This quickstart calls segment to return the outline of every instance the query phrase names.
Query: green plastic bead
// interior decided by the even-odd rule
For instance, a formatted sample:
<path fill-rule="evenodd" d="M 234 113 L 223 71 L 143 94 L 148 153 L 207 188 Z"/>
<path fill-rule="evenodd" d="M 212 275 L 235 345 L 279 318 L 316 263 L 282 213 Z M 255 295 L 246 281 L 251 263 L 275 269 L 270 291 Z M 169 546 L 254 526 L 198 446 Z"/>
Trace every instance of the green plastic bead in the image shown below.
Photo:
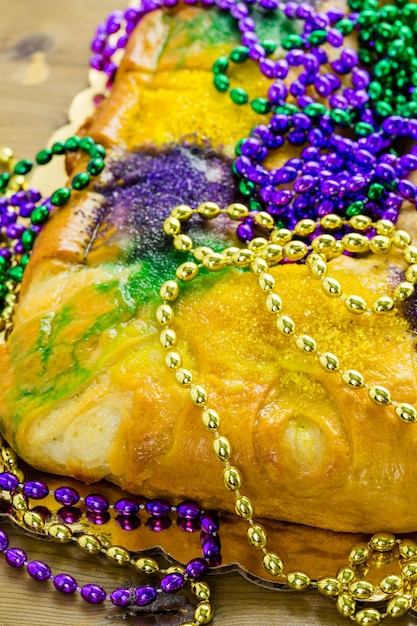
<path fill-rule="evenodd" d="M 66 187 L 64 187 L 56 190 L 52 195 L 50 200 L 52 205 L 57 206 L 61 206 L 65 205 L 68 201 L 70 197 L 71 193 L 70 189 Z"/>
<path fill-rule="evenodd" d="M 89 151 L 89 155 L 91 159 L 97 159 L 95 158 L 104 159 L 106 155 L 106 149 L 100 144 L 95 144 Z"/>
<path fill-rule="evenodd" d="M 343 35 L 350 35 L 353 30 L 354 26 L 353 22 L 347 19 L 343 19 L 336 23 L 335 28 L 340 31 Z"/>
<path fill-rule="evenodd" d="M 350 124 L 350 116 L 348 112 L 342 109 L 335 108 L 330 112 L 330 116 L 331 118 L 337 125 L 346 126 Z"/>
<path fill-rule="evenodd" d="M 299 111 L 296 105 L 289 104 L 286 104 L 276 107 L 275 111 L 278 115 L 278 113 L 283 113 L 287 115 L 292 115 L 299 112 Z"/>
<path fill-rule="evenodd" d="M 325 115 L 327 113 L 327 109 L 326 108 L 323 104 L 319 103 L 311 103 L 304 108 L 304 113 L 310 117 L 313 117 Z"/>
<path fill-rule="evenodd" d="M 8 277 L 17 282 L 21 282 L 23 276 L 24 268 L 20 265 L 16 265 L 18 266 L 13 267 L 8 270 Z"/>
<path fill-rule="evenodd" d="M 355 126 L 355 133 L 360 137 L 366 137 L 373 133 L 375 131 L 374 127 L 370 124 L 365 122 L 358 122 Z"/>
<path fill-rule="evenodd" d="M 263 209 L 263 207 L 261 203 L 253 198 L 251 198 L 249 202 L 249 209 L 252 211 L 262 211 Z"/>
<path fill-rule="evenodd" d="M 372 100 L 379 100 L 381 96 L 382 92 L 382 86 L 379 82 L 375 81 L 371 81 L 368 86 L 368 93 L 369 95 Z"/>
<path fill-rule="evenodd" d="M 90 178 L 91 178 L 89 173 L 80 173 L 76 175 L 72 179 L 71 183 L 71 187 L 76 190 L 80 190 L 84 189 L 88 186 L 90 182 Z"/>
<path fill-rule="evenodd" d="M 66 150 L 70 152 L 74 152 L 78 150 L 79 148 L 80 141 L 79 137 L 75 136 L 73 136 L 68 138 L 65 142 L 65 146 Z"/>
<path fill-rule="evenodd" d="M 271 107 L 269 102 L 267 99 L 259 97 L 251 101 L 251 106 L 254 111 L 259 114 L 265 114 L 269 112 Z"/>
<path fill-rule="evenodd" d="M 399 16 L 399 9 L 395 6 L 391 4 L 391 5 L 382 6 L 379 12 L 380 18 L 382 20 L 386 20 L 390 22 L 394 22 Z"/>
<path fill-rule="evenodd" d="M 241 176 L 241 175 L 237 169 L 235 160 L 234 162 L 233 160 L 232 165 L 232 170 L 233 174 L 239 177 Z"/>
<path fill-rule="evenodd" d="M 24 248 L 27 251 L 31 250 L 35 241 L 37 234 L 35 231 L 29 229 L 25 231 L 24 231 L 21 237 L 21 241 Z"/>
<path fill-rule="evenodd" d="M 62 142 L 55 142 L 52 146 L 51 150 L 54 155 L 62 155 L 66 153 L 65 144 Z"/>
<path fill-rule="evenodd" d="M 400 39 L 396 39 L 389 45 L 388 50 L 388 55 L 390 58 L 397 59 L 403 59 L 403 56 L 406 49 L 406 45 L 405 42 Z"/>
<path fill-rule="evenodd" d="M 361 47 L 358 51 L 358 56 L 361 64 L 367 66 L 371 66 L 373 63 L 373 57 L 372 52 L 369 51 L 362 48 Z"/>
<path fill-rule="evenodd" d="M 242 144 L 245 142 L 245 138 L 239 140 L 236 145 L 235 148 L 235 153 L 238 157 L 239 156 L 242 154 L 241 149 Z"/>
<path fill-rule="evenodd" d="M 48 149 L 44 149 L 44 150 L 39 151 L 36 155 L 35 159 L 37 164 L 40 165 L 44 165 L 50 162 L 53 157 L 53 153 L 52 150 Z"/>
<path fill-rule="evenodd" d="M 8 266 L 8 262 L 4 257 L 0 257 L 0 272 L 4 272 L 5 270 Z"/>
<path fill-rule="evenodd" d="M 213 83 L 216 89 L 220 92 L 227 92 L 230 86 L 230 83 L 228 77 L 224 74 L 223 74 L 217 73 L 219 74 L 215 74 L 213 79 Z"/>
<path fill-rule="evenodd" d="M 385 41 L 383 40 L 378 40 L 376 41 L 375 42 L 374 49 L 377 54 L 379 57 L 384 56 L 386 55 L 387 49 L 387 45 Z"/>
<path fill-rule="evenodd" d="M 0 284 L 0 299 L 2 299 L 2 301 L 5 297 L 9 292 L 9 291 L 5 284 L 1 283 Z"/>
<path fill-rule="evenodd" d="M 239 183 L 239 190 L 242 195 L 247 196 L 251 196 L 255 190 L 255 186 L 253 182 L 245 179 L 242 179 Z"/>
<path fill-rule="evenodd" d="M 401 16 L 403 20 L 408 20 L 413 21 L 417 20 L 417 4 L 408 3 L 403 6 L 401 13 Z"/>
<path fill-rule="evenodd" d="M 248 103 L 249 99 L 249 97 L 247 93 L 244 89 L 240 88 L 235 88 L 230 90 L 230 96 L 233 102 L 238 105 L 243 105 Z"/>
<path fill-rule="evenodd" d="M 235 63 L 241 63 L 245 62 L 248 58 L 249 54 L 249 48 L 245 46 L 238 46 L 232 50 L 229 56 L 230 60 L 234 62 Z"/>
<path fill-rule="evenodd" d="M 369 188 L 368 195 L 369 199 L 374 200 L 376 200 L 380 198 L 383 193 L 385 189 L 383 185 L 379 183 L 372 183 Z"/>
<path fill-rule="evenodd" d="M 16 163 L 13 170 L 14 174 L 19 175 L 25 175 L 29 173 L 32 170 L 33 164 L 30 160 L 26 159 L 23 159 Z"/>
<path fill-rule="evenodd" d="M 4 174 L 0 174 L 0 190 L 5 190 L 7 187 L 9 183 L 11 176 L 9 173 L 2 173 Z"/>
<path fill-rule="evenodd" d="M 281 43 L 282 47 L 286 50 L 289 50 L 297 48 L 301 48 L 304 44 L 303 39 L 301 36 L 294 34 L 290 34 L 283 39 Z"/>
<path fill-rule="evenodd" d="M 87 136 L 81 139 L 79 143 L 79 148 L 84 151 L 88 152 L 95 146 L 95 142 L 92 137 Z"/>
<path fill-rule="evenodd" d="M 346 214 L 350 217 L 352 217 L 356 215 L 362 214 L 365 208 L 365 205 L 363 201 L 357 201 L 350 204 L 346 211 Z"/>
<path fill-rule="evenodd" d="M 277 47 L 277 45 L 274 41 L 270 40 L 265 40 L 260 42 L 261 47 L 265 50 L 266 57 L 267 56 L 271 56 L 269 55 L 273 54 Z"/>
<path fill-rule="evenodd" d="M 393 39 L 395 34 L 394 27 L 390 24 L 387 22 L 381 22 L 380 24 L 376 26 L 376 32 L 382 37 L 388 39 Z"/>
<path fill-rule="evenodd" d="M 376 24 L 379 18 L 378 13 L 372 10 L 364 10 L 360 12 L 360 13 L 356 23 L 359 28 L 367 28 L 372 25 Z"/>
<path fill-rule="evenodd" d="M 92 159 L 91 159 L 87 166 L 87 170 L 94 176 L 95 176 L 99 175 L 102 171 L 104 167 L 104 161 L 100 158 L 94 158 Z"/>
<path fill-rule="evenodd" d="M 383 59 L 376 64 L 374 70 L 374 75 L 378 78 L 380 78 L 388 76 L 392 71 L 392 64 L 390 61 Z"/>
<path fill-rule="evenodd" d="M 309 43 L 313 46 L 317 46 L 323 44 L 327 39 L 327 32 L 324 30 L 319 29 L 311 32 L 308 38 Z"/>
<path fill-rule="evenodd" d="M 393 114 L 393 110 L 391 105 L 386 102 L 382 101 L 380 101 L 376 103 L 375 109 L 378 115 L 379 115 L 384 118 L 392 115 Z"/>
<path fill-rule="evenodd" d="M 26 267 L 29 262 L 30 258 L 30 256 L 28 253 L 24 253 L 21 258 L 20 265 L 24 268 Z"/>
<path fill-rule="evenodd" d="M 49 217 L 49 211 L 47 206 L 43 205 L 42 205 L 35 208 L 31 215 L 31 221 L 33 225 L 41 225 L 45 223 L 48 219 Z"/>
<path fill-rule="evenodd" d="M 220 57 L 216 60 L 212 66 L 212 72 L 215 74 L 222 74 L 226 72 L 228 68 L 229 64 L 228 57 L 223 56 L 225 57 Z"/>

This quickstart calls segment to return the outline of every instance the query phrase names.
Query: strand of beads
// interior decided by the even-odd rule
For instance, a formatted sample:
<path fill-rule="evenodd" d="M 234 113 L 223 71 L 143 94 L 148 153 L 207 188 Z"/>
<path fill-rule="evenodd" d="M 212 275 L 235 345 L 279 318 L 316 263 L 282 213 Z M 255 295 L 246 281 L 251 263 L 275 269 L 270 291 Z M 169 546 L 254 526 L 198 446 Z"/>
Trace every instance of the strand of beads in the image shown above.
<path fill-rule="evenodd" d="M 9 538 L 4 529 L 0 529 L 0 550 L 3 554 L 7 564 L 14 568 L 26 568 L 27 572 L 32 579 L 41 582 L 52 582 L 56 590 L 67 595 L 78 593 L 82 599 L 88 603 L 96 605 L 109 601 L 115 606 L 121 608 L 129 608 L 149 606 L 163 593 L 171 596 L 181 590 L 188 581 L 193 595 L 199 602 L 195 608 L 192 622 L 183 622 L 184 626 L 194 626 L 211 623 L 213 616 L 213 612 L 210 602 L 210 590 L 207 583 L 198 580 L 204 569 L 197 559 L 191 562 L 184 568 L 174 566 L 164 570 L 160 570 L 157 562 L 150 558 L 142 557 L 136 561 L 137 570 L 146 575 L 154 575 L 158 572 L 164 574 L 159 585 L 149 584 L 132 587 L 117 588 L 112 593 L 107 593 L 100 584 L 91 583 L 79 586 L 75 578 L 71 575 L 63 573 L 52 575 L 51 569 L 44 561 L 36 560 L 28 560 L 26 552 L 16 547 L 9 547 Z"/>

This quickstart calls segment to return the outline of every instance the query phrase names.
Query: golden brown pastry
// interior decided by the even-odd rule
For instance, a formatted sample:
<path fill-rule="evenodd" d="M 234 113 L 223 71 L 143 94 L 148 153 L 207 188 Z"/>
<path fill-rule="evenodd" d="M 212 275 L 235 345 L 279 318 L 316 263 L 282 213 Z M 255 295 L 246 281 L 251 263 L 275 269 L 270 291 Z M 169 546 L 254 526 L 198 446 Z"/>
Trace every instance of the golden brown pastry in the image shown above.
<path fill-rule="evenodd" d="M 204 201 L 217 201 L 221 207 L 241 201 L 231 169 L 234 144 L 260 117 L 213 91 L 210 68 L 213 61 L 236 45 L 233 36 L 207 12 L 187 7 L 172 13 L 155 12 L 144 19 L 132 38 L 111 95 L 83 130 L 110 149 L 108 163 L 94 191 L 76 193 L 69 205 L 57 212 L 40 236 L 24 278 L 14 329 L 1 353 L 0 413 L 2 433 L 25 461 L 39 469 L 91 482 L 106 478 L 135 493 L 172 499 L 195 498 L 205 506 L 234 510 L 234 498 L 223 485 L 222 466 L 213 453 L 213 437 L 201 423 L 201 410 L 190 401 L 188 388 L 181 388 L 167 367 L 155 313 L 160 304 L 159 287 L 173 276 L 183 257 L 174 251 L 161 226 L 175 205 L 186 203 L 194 208 Z M 372 403 L 366 390 L 349 389 L 338 373 L 325 372 L 317 358 L 300 350 L 279 331 L 251 272 L 231 268 L 199 278 L 181 291 L 173 322 L 184 364 L 207 391 L 210 406 L 221 415 L 221 433 L 232 443 L 231 463 L 241 471 L 244 493 L 255 501 L 257 515 L 342 531 L 408 531 L 416 529 L 417 505 L 414 489 L 417 427 L 399 420 L 393 407 Z M 294 320 L 298 331 L 315 337 L 319 351 L 337 354 L 342 368 L 362 371 L 368 385 L 385 385 L 395 400 L 417 406 L 417 390 L 414 328 L 401 307 L 388 315 L 351 315 L 339 298 L 328 298 L 305 264 L 280 264 L 270 269 L 286 313 Z M 370 305 L 381 295 L 391 295 L 406 268 L 399 251 L 385 255 L 340 256 L 329 261 L 329 274 L 341 282 L 345 294 L 361 294 Z M 231 223 L 223 219 L 202 224 L 196 217 L 189 230 L 197 245 L 236 246 Z M 416 216 L 404 211 L 402 225 L 415 232 Z M 265 85 L 249 71 L 245 78 L 257 92 Z M 189 24 L 197 25 L 198 36 L 191 38 Z M 289 152 L 281 151 L 276 158 L 285 161 Z"/>

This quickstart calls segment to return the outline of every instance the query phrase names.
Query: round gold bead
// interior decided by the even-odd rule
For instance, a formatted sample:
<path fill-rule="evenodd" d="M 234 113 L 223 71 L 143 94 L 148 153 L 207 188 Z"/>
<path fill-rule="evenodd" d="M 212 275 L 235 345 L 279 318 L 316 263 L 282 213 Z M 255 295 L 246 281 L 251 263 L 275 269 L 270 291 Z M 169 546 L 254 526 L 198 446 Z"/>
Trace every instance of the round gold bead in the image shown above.
<path fill-rule="evenodd" d="M 389 236 L 396 232 L 396 228 L 394 223 L 392 221 L 384 219 L 379 219 L 375 224 L 375 228 L 378 234 L 387 235 Z"/>
<path fill-rule="evenodd" d="M 273 217 L 268 213 L 264 211 L 259 211 L 253 215 L 254 222 L 258 225 L 269 230 L 271 230 L 274 228 L 275 224 Z"/>
<path fill-rule="evenodd" d="M 349 591 L 354 598 L 361 600 L 370 598 L 374 592 L 374 588 L 373 584 L 367 581 L 363 580 L 359 580 L 352 583 L 349 587 Z"/>
<path fill-rule="evenodd" d="M 25 475 L 24 471 L 19 468 L 15 467 L 13 467 L 9 469 L 10 473 L 11 473 L 17 477 L 20 483 L 23 483 L 25 480 Z"/>
<path fill-rule="evenodd" d="M 262 291 L 266 293 L 271 292 L 275 285 L 275 280 L 273 276 L 271 274 L 267 273 L 263 273 L 259 275 L 258 280 L 258 285 L 261 290 Z"/>
<path fill-rule="evenodd" d="M 394 232 L 393 237 L 393 242 L 396 247 L 400 249 L 406 249 L 411 243 L 411 236 L 406 231 L 399 229 Z"/>
<path fill-rule="evenodd" d="M 389 312 L 393 310 L 395 305 L 393 299 L 389 296 L 381 296 L 374 302 L 373 307 L 373 311 L 378 314 L 384 314 Z"/>
<path fill-rule="evenodd" d="M 125 565 L 129 563 L 131 559 L 131 556 L 128 550 L 121 546 L 113 545 L 106 549 L 105 554 L 108 559 L 113 563 L 119 565 Z"/>
<path fill-rule="evenodd" d="M 397 403 L 395 406 L 395 410 L 396 414 L 400 419 L 406 423 L 415 423 L 417 420 L 417 411 L 412 405 L 405 403 Z"/>
<path fill-rule="evenodd" d="M 364 386 L 365 382 L 363 375 L 359 372 L 355 370 L 347 370 L 342 372 L 342 381 L 347 385 L 352 388 L 360 388 Z"/>
<path fill-rule="evenodd" d="M 340 297 L 342 294 L 342 288 L 339 282 L 335 279 L 331 277 L 323 277 L 321 284 L 323 290 L 328 296 L 333 297 Z"/>
<path fill-rule="evenodd" d="M 182 364 L 182 360 L 181 355 L 176 352 L 171 351 L 166 354 L 165 358 L 165 362 L 168 368 L 173 370 L 179 368 Z"/>
<path fill-rule="evenodd" d="M 345 306 L 349 312 L 358 315 L 365 313 L 367 309 L 367 305 L 365 300 L 360 296 L 352 294 L 346 297 L 344 302 Z"/>
<path fill-rule="evenodd" d="M 390 237 L 383 235 L 375 235 L 369 242 L 369 247 L 372 252 L 376 254 L 382 254 L 387 253 L 390 249 L 392 245 L 392 240 Z"/>
<path fill-rule="evenodd" d="M 212 219 L 218 216 L 221 212 L 221 208 L 217 203 L 208 201 L 204 202 L 197 207 L 197 213 L 205 219 Z"/>
<path fill-rule="evenodd" d="M 308 249 L 307 245 L 303 242 L 295 240 L 293 240 L 284 245 L 283 250 L 283 257 L 291 261 L 297 261 L 303 259 L 307 255 Z"/>
<path fill-rule="evenodd" d="M 381 579 L 379 586 L 382 592 L 389 595 L 391 595 L 402 591 L 403 585 L 403 579 L 399 576 L 392 574 L 390 574 Z"/>
<path fill-rule="evenodd" d="M 303 352 L 312 354 L 317 351 L 317 343 L 314 338 L 304 334 L 297 337 L 295 342 L 298 349 Z"/>
<path fill-rule="evenodd" d="M 12 192 L 29 189 L 28 188 L 28 182 L 25 176 L 23 175 L 15 175 L 11 177 L 11 178 L 8 185 L 8 191 Z"/>
<path fill-rule="evenodd" d="M 302 572 L 298 571 L 292 571 L 287 574 L 287 583 L 290 588 L 299 591 L 303 591 L 308 588 L 311 582 L 310 577 L 306 574 Z"/>
<path fill-rule="evenodd" d="M 307 258 L 312 260 L 308 264 L 311 273 L 314 277 L 319 278 L 323 277 L 326 275 L 328 268 L 327 262 L 319 255 L 314 254 L 314 259 L 310 259 L 313 255 L 311 255 Z"/>
<path fill-rule="evenodd" d="M 202 420 L 204 425 L 207 430 L 211 432 L 215 432 L 219 427 L 220 419 L 218 413 L 212 409 L 206 408 L 203 412 L 202 416 Z"/>
<path fill-rule="evenodd" d="M 370 217 L 363 215 L 357 215 L 351 217 L 348 222 L 351 228 L 352 228 L 359 231 L 364 231 L 371 227 L 372 223 L 372 221 Z"/>
<path fill-rule="evenodd" d="M 9 447 L 2 447 L 1 450 L 1 458 L 4 464 L 11 468 L 17 465 L 17 456 L 15 452 Z"/>
<path fill-rule="evenodd" d="M 282 246 L 291 241 L 293 234 L 291 230 L 284 228 L 274 229 L 271 233 L 270 238 L 273 243 Z"/>
<path fill-rule="evenodd" d="M 178 383 L 183 386 L 188 386 L 192 383 L 193 379 L 193 375 L 192 372 L 187 369 L 183 368 L 179 368 L 175 373 L 175 377 Z"/>
<path fill-rule="evenodd" d="M 266 531 L 258 524 L 250 525 L 247 531 L 247 535 L 249 543 L 251 546 L 257 549 L 261 549 L 265 547 L 267 540 Z"/>
<path fill-rule="evenodd" d="M 397 285 L 394 290 L 393 294 L 396 299 L 400 301 L 404 301 L 411 297 L 414 293 L 415 289 L 414 284 L 407 281 L 404 281 Z"/>
<path fill-rule="evenodd" d="M 416 283 L 417 281 L 417 264 L 412 264 L 407 268 L 405 276 L 406 276 L 407 281 L 411 282 L 412 283 Z"/>
<path fill-rule="evenodd" d="M 266 260 L 264 258 L 260 257 L 256 257 L 253 262 L 251 266 L 251 270 L 255 275 L 259 275 L 267 271 L 268 269 L 268 264 Z"/>
<path fill-rule="evenodd" d="M 355 621 L 358 626 L 377 626 L 380 622 L 382 618 L 381 613 L 376 609 L 368 608 L 370 609 L 363 609 L 359 611 L 355 616 Z"/>
<path fill-rule="evenodd" d="M 386 608 L 386 612 L 389 616 L 394 617 L 402 617 L 409 609 L 411 605 L 411 599 L 405 596 L 399 596 L 395 598 L 392 598 L 388 603 Z"/>
<path fill-rule="evenodd" d="M 262 258 L 264 258 L 269 266 L 273 266 L 277 264 L 282 260 L 283 256 L 283 251 L 282 246 L 276 243 L 269 243 L 262 251 Z"/>
<path fill-rule="evenodd" d="M 134 565 L 137 571 L 147 575 L 151 575 L 159 572 L 160 568 L 159 564 L 155 559 L 148 557 L 141 557 L 134 561 Z"/>
<path fill-rule="evenodd" d="M 201 601 L 197 606 L 194 611 L 193 620 L 198 624 L 207 624 L 211 622 L 213 618 L 213 610 L 210 603 L 207 601 Z"/>
<path fill-rule="evenodd" d="M 255 258 L 255 253 L 248 249 L 240 249 L 237 253 L 233 255 L 233 262 L 235 266 L 242 268 L 249 267 L 253 262 Z"/>
<path fill-rule="evenodd" d="M 97 554 L 101 552 L 102 546 L 101 540 L 93 535 L 88 534 L 84 534 L 79 536 L 76 541 L 78 546 L 85 552 L 92 554 Z"/>
<path fill-rule="evenodd" d="M 60 543 L 66 543 L 70 542 L 73 536 L 73 532 L 70 527 L 64 524 L 60 523 L 54 523 L 47 527 L 46 532 L 50 538 Z"/>
<path fill-rule="evenodd" d="M 223 248 L 222 254 L 225 259 L 227 265 L 233 265 L 234 263 L 234 258 L 235 254 L 239 252 L 239 248 L 235 246 L 231 246 L 224 249 Z"/>
<path fill-rule="evenodd" d="M 171 322 L 174 317 L 174 312 L 171 306 L 167 304 L 163 304 L 158 307 L 158 308 L 156 312 L 156 318 L 159 323 L 163 325 L 165 325 Z"/>
<path fill-rule="evenodd" d="M 268 240 L 263 237 L 257 237 L 252 239 L 252 240 L 248 242 L 248 248 L 256 253 L 258 253 L 262 251 L 268 243 Z"/>
<path fill-rule="evenodd" d="M 417 247 L 415 246 L 409 245 L 404 249 L 403 254 L 404 258 L 406 262 L 410 264 L 414 264 L 417 263 Z"/>
<path fill-rule="evenodd" d="M 14 511 L 22 513 L 28 509 L 28 505 L 26 496 L 22 493 L 17 492 L 12 495 L 12 507 Z"/>
<path fill-rule="evenodd" d="M 356 608 L 356 600 L 351 597 L 349 593 L 343 593 L 338 596 L 336 603 L 336 607 L 339 613 L 345 617 L 353 616 Z"/>
<path fill-rule="evenodd" d="M 316 229 L 316 222 L 308 218 L 306 218 L 301 220 L 295 225 L 294 230 L 295 234 L 302 237 L 310 235 L 314 233 Z"/>
<path fill-rule="evenodd" d="M 181 225 L 180 220 L 174 217 L 170 216 L 164 220 L 163 226 L 163 230 L 166 235 L 170 236 L 174 236 L 180 233 L 181 229 Z"/>
<path fill-rule="evenodd" d="M 380 552 L 386 552 L 390 550 L 394 547 L 395 543 L 395 537 L 393 534 L 384 532 L 385 533 L 380 533 L 374 534 L 371 538 L 369 542 L 369 546 L 374 550 Z"/>
<path fill-rule="evenodd" d="M 192 216 L 194 212 L 192 208 L 187 205 L 183 204 L 179 205 L 178 205 L 172 210 L 171 214 L 171 218 L 172 217 L 179 220 L 180 221 L 185 221 L 189 220 Z"/>
<path fill-rule="evenodd" d="M 317 581 L 317 588 L 320 594 L 330 597 L 336 596 L 340 593 L 341 589 L 340 581 L 335 578 L 329 577 L 323 577 Z"/>
<path fill-rule="evenodd" d="M 179 293 L 179 287 L 177 282 L 173 280 L 168 280 L 161 285 L 160 292 L 160 296 L 163 300 L 174 301 L 178 297 Z"/>
<path fill-rule="evenodd" d="M 267 310 L 271 313 L 279 313 L 282 309 L 282 300 L 279 295 L 273 292 L 269 293 L 266 299 L 266 306 Z"/>
<path fill-rule="evenodd" d="M 345 250 L 351 252 L 357 253 L 361 253 L 366 252 L 369 248 L 369 240 L 366 236 L 359 233 L 348 233 L 342 237 L 342 243 Z"/>
<path fill-rule="evenodd" d="M 349 562 L 352 566 L 364 564 L 368 559 L 370 555 L 370 550 L 368 546 L 364 543 L 360 543 L 352 547 L 349 554 Z"/>
<path fill-rule="evenodd" d="M 35 511 L 28 510 L 24 513 L 23 520 L 25 525 L 32 530 L 38 532 L 43 531 L 45 526 L 45 522 L 43 518 L 40 514 Z"/>
<path fill-rule="evenodd" d="M 266 572 L 273 576 L 279 576 L 283 572 L 284 568 L 284 564 L 281 558 L 277 555 L 273 553 L 267 552 L 263 557 L 262 561 L 264 569 L 266 570 Z"/>
<path fill-rule="evenodd" d="M 417 561 L 408 561 L 403 565 L 402 570 L 402 575 L 408 580 L 416 581 L 417 577 Z"/>
<path fill-rule="evenodd" d="M 206 582 L 202 581 L 194 581 L 194 579 L 191 583 L 191 590 L 194 596 L 199 600 L 209 600 L 211 595 L 209 586 Z"/>
<path fill-rule="evenodd" d="M 195 259 L 199 261 L 203 261 L 206 256 L 212 254 L 213 254 L 213 249 L 207 246 L 201 246 L 196 248 L 193 251 L 193 255 Z"/>
<path fill-rule="evenodd" d="M 197 276 L 198 272 L 198 265 L 192 261 L 188 261 L 183 263 L 177 268 L 176 273 L 176 277 L 180 280 L 185 281 L 183 282 L 188 282 L 192 280 Z"/>
<path fill-rule="evenodd" d="M 166 569 L 166 574 L 177 573 L 183 575 L 185 572 L 185 567 L 180 565 L 172 565 Z"/>
<path fill-rule="evenodd" d="M 185 234 L 179 234 L 175 236 L 174 235 L 173 243 L 174 247 L 177 251 L 184 252 L 191 250 L 193 247 L 193 242 L 191 238 L 187 235 Z"/>
<path fill-rule="evenodd" d="M 218 271 L 224 268 L 226 264 L 226 260 L 224 256 L 220 253 L 213 252 L 213 253 L 207 255 L 203 258 L 202 263 L 204 267 L 208 270 L 213 272 Z"/>
<path fill-rule="evenodd" d="M 278 329 L 281 334 L 288 336 L 294 334 L 296 327 L 294 321 L 290 317 L 286 315 L 282 315 L 277 318 L 276 323 Z"/>
<path fill-rule="evenodd" d="M 6 146 L 1 146 L 0 149 L 0 165 L 5 167 L 9 167 L 13 158 L 13 153 L 12 149 Z"/>
<path fill-rule="evenodd" d="M 241 220 L 249 215 L 249 208 L 244 205 L 240 203 L 234 203 L 225 208 L 225 212 L 228 217 L 233 220 Z"/>
<path fill-rule="evenodd" d="M 166 328 L 161 332 L 160 337 L 160 342 L 163 347 L 168 349 L 176 345 L 177 341 L 177 336 L 175 331 L 169 328 Z"/>
<path fill-rule="evenodd" d="M 331 235 L 326 233 L 317 236 L 313 240 L 311 244 L 314 251 L 320 253 L 326 254 L 331 251 L 334 247 L 336 242 L 335 238 Z"/>
<path fill-rule="evenodd" d="M 339 215 L 335 214 L 330 214 L 323 216 L 320 220 L 320 225 L 323 229 L 330 230 L 339 230 L 343 225 L 343 219 Z"/>
<path fill-rule="evenodd" d="M 208 398 L 206 390 L 200 385 L 191 385 L 190 392 L 190 396 L 191 400 L 195 405 L 200 406 L 204 406 L 206 403 Z"/>
<path fill-rule="evenodd" d="M 379 385 L 375 385 L 368 390 L 368 394 L 370 398 L 375 404 L 381 405 L 387 405 L 391 404 L 391 394 L 388 389 L 384 387 Z"/>
<path fill-rule="evenodd" d="M 220 461 L 225 462 L 229 460 L 231 452 L 231 448 L 230 443 L 226 437 L 220 436 L 214 440 L 213 445 L 213 449 L 216 456 Z"/>
<path fill-rule="evenodd" d="M 253 503 L 248 497 L 244 496 L 238 496 L 235 501 L 235 511 L 238 516 L 244 519 L 251 519 L 253 515 L 254 511 Z"/>
<path fill-rule="evenodd" d="M 407 539 L 403 539 L 399 545 L 399 551 L 403 559 L 408 560 L 412 559 L 417 558 L 417 544 L 413 540 Z"/>
<path fill-rule="evenodd" d="M 340 568 L 337 574 L 337 578 L 341 584 L 343 588 L 347 588 L 356 578 L 356 574 L 355 570 L 351 567 L 347 566 Z"/>
<path fill-rule="evenodd" d="M 235 491 L 240 489 L 241 485 L 241 476 L 239 470 L 235 467 L 231 466 L 225 468 L 223 472 L 223 478 L 224 484 L 227 489 L 231 491 Z"/>

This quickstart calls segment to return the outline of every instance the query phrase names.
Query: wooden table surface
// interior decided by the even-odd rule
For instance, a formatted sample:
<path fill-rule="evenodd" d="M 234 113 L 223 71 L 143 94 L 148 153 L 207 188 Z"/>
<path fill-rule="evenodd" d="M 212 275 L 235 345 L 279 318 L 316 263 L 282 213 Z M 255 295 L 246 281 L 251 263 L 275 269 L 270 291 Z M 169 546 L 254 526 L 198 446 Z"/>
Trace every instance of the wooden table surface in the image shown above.
<path fill-rule="evenodd" d="M 45 146 L 51 134 L 66 123 L 68 107 L 73 97 L 87 85 L 87 72 L 90 40 L 95 26 L 113 9 L 125 7 L 124 0 L 12 0 L 0 0 L 0 146 L 11 146 L 17 158 L 32 158 L 38 150 Z M 270 591 L 248 582 L 238 574 L 210 576 L 215 614 L 213 625 L 218 626 L 272 626 L 276 625 L 299 626 L 336 626 L 348 623 L 337 612 L 331 600 L 323 599 L 314 592 L 300 594 Z M 24 572 L 7 567 L 1 558 L 0 563 L 0 626 L 73 626 L 119 624 L 145 624 L 137 617 L 130 617 L 123 621 L 117 617 L 118 611 L 111 608 L 89 606 L 78 598 L 63 597 L 48 584 L 35 582 Z M 79 574 L 77 555 L 55 544 L 29 539 L 16 530 L 10 530 L 13 544 L 27 549 L 31 559 L 42 558 L 52 565 L 54 570 L 72 572 L 85 582 L 99 581 L 106 589 L 114 588 L 114 577 L 104 569 L 98 568 L 96 563 L 83 563 L 82 574 Z M 396 620 L 399 625 L 416 624 L 411 618 Z M 167 617 L 149 623 L 169 624 Z"/>

